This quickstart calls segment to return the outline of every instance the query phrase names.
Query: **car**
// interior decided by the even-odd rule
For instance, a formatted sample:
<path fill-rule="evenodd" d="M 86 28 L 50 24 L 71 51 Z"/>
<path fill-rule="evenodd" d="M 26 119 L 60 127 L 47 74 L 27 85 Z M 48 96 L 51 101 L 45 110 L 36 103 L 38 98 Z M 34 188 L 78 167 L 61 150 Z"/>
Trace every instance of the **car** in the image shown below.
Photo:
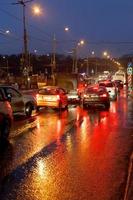
<path fill-rule="evenodd" d="M 105 87 L 104 86 L 94 85 L 92 86 L 90 86 L 86 88 L 82 97 L 82 102 L 83 108 L 87 108 L 89 106 L 96 105 L 100 105 L 104 106 L 105 109 L 109 109 L 110 107 L 110 102 L 109 95 Z"/>
<path fill-rule="evenodd" d="M 49 107 L 55 109 L 61 110 L 64 109 L 62 108 L 67 109 L 68 105 L 68 100 L 67 93 L 64 88 L 63 88 L 56 86 L 46 86 L 41 89 L 40 88 L 36 96 L 37 104 L 37 109 L 39 110 L 40 107 Z"/>
<path fill-rule="evenodd" d="M 7 99 L 4 95 L 4 94 L 0 88 L 0 139 L 7 139 L 9 135 L 11 126 L 12 124 L 13 118 L 13 114 L 11 106 Z"/>
<path fill-rule="evenodd" d="M 79 95 L 77 90 L 70 90 L 70 92 L 69 90 L 67 94 L 68 100 L 68 102 L 71 103 L 80 103 L 80 95 Z"/>
<path fill-rule="evenodd" d="M 107 91 L 108 91 L 110 100 L 117 100 L 117 90 L 116 86 L 112 81 L 108 80 L 100 82 L 99 81 L 99 86 L 101 86 L 106 87 Z"/>
<path fill-rule="evenodd" d="M 1 89 L 5 96 L 10 102 L 13 112 L 14 115 L 22 113 L 24 114 L 28 117 L 30 117 L 32 115 L 32 111 L 35 110 L 36 110 L 36 100 L 32 95 L 26 94 L 21 93 L 20 91 L 11 86 L 4 85 L 0 85 L 0 89 Z"/>

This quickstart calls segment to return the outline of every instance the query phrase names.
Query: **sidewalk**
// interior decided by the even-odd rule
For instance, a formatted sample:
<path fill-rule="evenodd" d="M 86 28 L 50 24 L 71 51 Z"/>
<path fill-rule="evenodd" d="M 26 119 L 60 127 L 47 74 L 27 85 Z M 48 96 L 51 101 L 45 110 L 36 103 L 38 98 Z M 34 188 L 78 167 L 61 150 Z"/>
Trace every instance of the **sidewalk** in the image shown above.
<path fill-rule="evenodd" d="M 130 163 L 128 173 L 127 183 L 125 193 L 124 199 L 122 200 L 133 200 L 133 152 L 130 159 Z"/>

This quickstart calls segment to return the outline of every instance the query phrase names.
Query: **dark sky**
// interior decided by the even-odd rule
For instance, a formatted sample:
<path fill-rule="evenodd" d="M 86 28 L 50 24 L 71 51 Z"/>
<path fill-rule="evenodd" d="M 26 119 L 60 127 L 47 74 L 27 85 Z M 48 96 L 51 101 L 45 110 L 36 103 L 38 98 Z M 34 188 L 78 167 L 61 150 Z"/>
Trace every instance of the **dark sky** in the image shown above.
<path fill-rule="evenodd" d="M 57 41 L 57 52 L 66 54 L 72 51 L 79 39 L 85 39 L 85 46 L 79 49 L 79 55 L 86 56 L 92 52 L 90 51 L 95 51 L 95 55 L 101 56 L 103 51 L 106 50 L 114 57 L 129 53 L 133 53 L 133 0 L 34 0 L 33 3 L 27 3 L 27 27 L 29 38 L 29 47 L 30 53 L 37 49 L 38 54 L 42 54 L 51 52 L 52 48 L 52 38 L 55 32 Z M 10 36 L 6 37 L 0 34 L 0 54 L 4 54 L 21 53 L 23 46 L 23 41 L 22 39 L 23 35 L 22 12 L 22 7 L 17 5 L 10 5 L 17 0 L 0 0 L 0 32 L 9 29 L 11 32 Z M 33 15 L 31 11 L 31 6 L 36 3 L 41 5 L 43 9 L 43 15 L 38 17 Z M 64 33 L 64 27 L 66 26 L 70 27 L 69 33 Z"/>

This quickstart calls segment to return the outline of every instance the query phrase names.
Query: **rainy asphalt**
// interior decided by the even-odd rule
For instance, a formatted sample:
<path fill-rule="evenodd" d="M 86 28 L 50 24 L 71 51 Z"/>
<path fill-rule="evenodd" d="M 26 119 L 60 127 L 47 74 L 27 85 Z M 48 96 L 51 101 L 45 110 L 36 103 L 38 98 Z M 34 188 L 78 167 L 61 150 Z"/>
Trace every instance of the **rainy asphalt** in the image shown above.
<path fill-rule="evenodd" d="M 47 109 L 41 110 L 39 114 L 35 114 L 29 119 L 27 119 L 22 116 L 16 117 L 10 136 L 9 142 L 1 142 L 0 147 L 0 200 L 124 200 L 124 196 L 127 185 L 128 173 L 130 159 L 133 149 L 133 100 L 127 97 L 123 90 L 115 103 L 111 101 L 111 106 L 109 111 L 102 110 L 101 108 L 89 108 L 87 111 L 78 106 L 69 106 L 68 111 L 64 111 L 60 113 Z"/>

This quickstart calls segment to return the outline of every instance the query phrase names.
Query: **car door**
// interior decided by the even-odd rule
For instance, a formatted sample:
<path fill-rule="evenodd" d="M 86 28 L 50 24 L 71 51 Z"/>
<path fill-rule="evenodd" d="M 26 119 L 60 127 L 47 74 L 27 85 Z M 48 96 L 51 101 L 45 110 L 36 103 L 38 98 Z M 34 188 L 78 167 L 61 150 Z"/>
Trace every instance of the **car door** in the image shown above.
<path fill-rule="evenodd" d="M 6 87 L 5 90 L 6 96 L 11 95 L 11 102 L 10 102 L 14 113 L 19 112 L 24 112 L 24 107 L 23 96 L 20 94 L 22 93 L 20 93 L 15 89 L 10 87 Z"/>

